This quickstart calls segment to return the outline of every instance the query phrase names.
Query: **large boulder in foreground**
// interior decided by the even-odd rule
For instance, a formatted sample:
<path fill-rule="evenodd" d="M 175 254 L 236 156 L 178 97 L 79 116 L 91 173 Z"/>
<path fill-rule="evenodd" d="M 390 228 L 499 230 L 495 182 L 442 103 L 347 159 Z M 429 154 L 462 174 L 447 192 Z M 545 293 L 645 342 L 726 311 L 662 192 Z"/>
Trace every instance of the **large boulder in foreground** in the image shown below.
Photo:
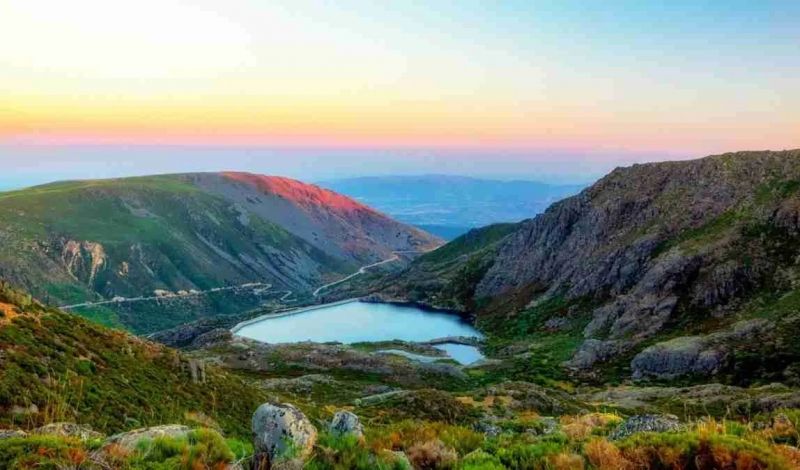
<path fill-rule="evenodd" d="M 258 407 L 252 418 L 252 430 L 254 434 L 254 449 L 256 454 L 267 454 L 271 463 L 283 457 L 304 458 L 309 456 L 317 439 L 317 430 L 303 413 L 291 404 L 275 404 L 265 403 Z M 292 455 L 286 455 L 291 447 Z"/>
<path fill-rule="evenodd" d="M 117 434 L 110 437 L 105 441 L 104 445 L 109 445 L 114 444 L 130 451 L 134 450 L 139 442 L 143 440 L 153 440 L 157 438 L 182 438 L 187 436 L 191 430 L 188 426 L 174 424 L 172 425 L 165 425 L 138 429 L 127 432 Z"/>

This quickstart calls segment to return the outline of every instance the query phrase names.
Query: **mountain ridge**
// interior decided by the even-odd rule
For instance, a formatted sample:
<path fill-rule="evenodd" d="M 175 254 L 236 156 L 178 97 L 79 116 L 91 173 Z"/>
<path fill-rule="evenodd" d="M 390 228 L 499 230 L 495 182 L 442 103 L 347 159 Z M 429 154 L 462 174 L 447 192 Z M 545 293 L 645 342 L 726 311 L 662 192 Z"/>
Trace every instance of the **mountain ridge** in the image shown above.
<path fill-rule="evenodd" d="M 221 173 L 198 173 L 54 183 L 23 190 L 0 194 L 0 214 L 7 224 L 0 228 L 0 275 L 51 303 L 63 305 L 122 297 L 135 297 L 156 292 L 203 291 L 219 287 L 257 283 L 263 285 L 240 296 L 214 294 L 160 314 L 155 302 L 147 306 L 115 305 L 80 311 L 94 318 L 143 332 L 166 328 L 201 317 L 221 313 L 235 313 L 254 308 L 278 295 L 279 290 L 309 291 L 323 283 L 346 275 L 364 264 L 388 258 L 395 250 L 423 251 L 438 245 L 439 240 L 417 229 L 402 224 L 345 197 L 292 180 L 261 179 L 256 175 L 232 177 Z M 275 194 L 256 184 L 278 181 L 306 194 L 326 196 L 322 199 L 305 199 L 298 203 L 289 193 Z M 323 205 L 333 199 L 347 210 Z"/>

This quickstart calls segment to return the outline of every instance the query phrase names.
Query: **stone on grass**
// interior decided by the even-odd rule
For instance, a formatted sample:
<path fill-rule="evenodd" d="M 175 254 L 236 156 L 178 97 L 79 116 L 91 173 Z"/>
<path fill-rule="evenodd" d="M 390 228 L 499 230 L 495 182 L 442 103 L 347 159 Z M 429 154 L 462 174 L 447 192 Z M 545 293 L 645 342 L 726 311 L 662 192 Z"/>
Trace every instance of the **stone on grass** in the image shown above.
<path fill-rule="evenodd" d="M 134 450 L 139 442 L 145 440 L 152 440 L 158 438 L 181 438 L 186 437 L 191 430 L 188 426 L 174 424 L 172 425 L 165 425 L 138 429 L 113 435 L 104 441 L 104 446 L 114 444 L 131 451 Z"/>
<path fill-rule="evenodd" d="M 27 433 L 21 430 L 13 429 L 0 429 L 0 440 L 12 438 L 19 438 L 26 437 Z"/>
<path fill-rule="evenodd" d="M 48 424 L 35 429 L 32 434 L 45 435 L 52 435 L 62 437 L 72 437 L 84 440 L 103 438 L 103 434 L 100 433 L 93 430 L 88 426 L 65 422 L 57 422 Z"/>
<path fill-rule="evenodd" d="M 264 453 L 268 455 L 271 463 L 283 458 L 305 458 L 309 456 L 317 439 L 317 431 L 306 416 L 299 410 L 291 404 L 277 404 L 265 403 L 258 407 L 252 418 L 252 430 L 254 434 L 254 449 L 257 454 Z"/>
<path fill-rule="evenodd" d="M 351 412 L 342 410 L 336 412 L 330 424 L 329 430 L 332 434 L 340 436 L 353 435 L 360 439 L 362 439 L 364 435 L 364 430 L 362 425 L 358 416 Z"/>
<path fill-rule="evenodd" d="M 625 438 L 636 433 L 645 432 L 673 432 L 681 429 L 681 425 L 677 417 L 673 415 L 636 415 L 628 418 L 624 421 L 619 426 L 609 437 L 612 440 L 617 440 Z"/>

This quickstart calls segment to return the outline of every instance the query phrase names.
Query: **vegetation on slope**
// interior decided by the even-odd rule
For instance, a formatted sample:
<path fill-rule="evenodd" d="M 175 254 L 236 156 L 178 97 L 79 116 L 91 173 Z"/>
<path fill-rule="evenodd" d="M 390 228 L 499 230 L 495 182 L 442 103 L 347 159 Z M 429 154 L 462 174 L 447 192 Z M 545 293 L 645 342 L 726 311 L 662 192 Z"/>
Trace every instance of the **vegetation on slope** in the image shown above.
<path fill-rule="evenodd" d="M 568 372 L 581 375 L 581 380 L 618 381 L 634 376 L 641 380 L 706 380 L 709 374 L 729 383 L 747 384 L 797 380 L 796 364 L 800 357 L 790 338 L 800 327 L 794 302 L 798 289 L 800 241 L 800 150 L 780 152 L 744 152 L 709 157 L 693 161 L 646 164 L 616 170 L 580 194 L 557 203 L 537 218 L 496 230 L 491 227 L 459 239 L 415 261 L 405 271 L 372 281 L 369 288 L 386 296 L 470 312 L 489 337 L 491 350 L 512 362 L 560 380 Z"/>
<path fill-rule="evenodd" d="M 230 435 L 249 436 L 249 415 L 264 398 L 260 392 L 231 374 L 210 366 L 205 367 L 205 381 L 199 373 L 197 380 L 193 380 L 191 370 L 194 366 L 178 352 L 119 331 L 111 330 L 76 316 L 47 308 L 16 291 L 3 287 L 0 291 L 0 305 L 4 313 L 0 320 L 0 355 L 2 362 L 0 373 L 0 425 L 7 427 L 21 426 L 29 428 L 55 421 L 68 421 L 88 424 L 98 431 L 109 433 L 155 424 L 193 422 L 197 416 L 208 416 Z"/>
<path fill-rule="evenodd" d="M 328 255 L 273 223 L 258 217 L 246 217 L 244 210 L 173 175 L 112 180 L 58 183 L 0 194 L 0 218 L 5 222 L 0 231 L 0 273 L 47 303 L 61 305 L 123 297 L 152 296 L 154 290 L 200 290 L 256 282 L 268 282 L 278 288 L 301 288 L 318 283 L 319 276 L 351 271 L 353 267 Z M 188 308 L 172 320 L 170 310 L 153 308 L 153 302 L 142 302 L 131 307 L 137 309 L 135 315 L 118 316 L 113 304 L 90 310 L 91 316 L 108 324 L 124 326 L 138 332 L 149 332 L 195 319 L 187 316 Z M 251 296 L 229 297 L 226 302 L 216 304 L 216 313 L 236 313 L 259 305 L 261 299 Z"/>

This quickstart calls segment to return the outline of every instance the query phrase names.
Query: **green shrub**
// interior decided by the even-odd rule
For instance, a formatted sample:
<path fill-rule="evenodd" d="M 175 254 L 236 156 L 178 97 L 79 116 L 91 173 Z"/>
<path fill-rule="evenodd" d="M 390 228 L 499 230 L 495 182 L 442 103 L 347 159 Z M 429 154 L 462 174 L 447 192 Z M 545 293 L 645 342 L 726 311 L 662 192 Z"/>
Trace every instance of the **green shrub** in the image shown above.
<path fill-rule="evenodd" d="M 18 469 L 31 468 L 47 470 L 59 470 L 65 468 L 78 468 L 88 460 L 88 453 L 81 442 L 77 439 L 52 436 L 30 436 L 21 438 L 12 438 L 0 440 L 0 468 L 7 469 Z"/>
<path fill-rule="evenodd" d="M 553 441 L 544 441 L 539 443 L 529 444 L 517 444 L 510 446 L 497 449 L 495 454 L 503 465 L 512 470 L 530 470 L 547 469 L 549 464 L 548 458 L 566 451 L 566 446 L 563 442 Z"/>
<path fill-rule="evenodd" d="M 478 450 L 467 455 L 458 465 L 458 470 L 505 470 L 506 468 L 501 462 L 499 458 L 486 452 L 481 450 Z"/>
<path fill-rule="evenodd" d="M 304 468 L 311 470 L 407 470 L 400 461 L 387 452 L 382 454 L 371 452 L 356 436 L 350 435 L 341 436 L 324 433 L 319 438 L 314 454 Z"/>
<path fill-rule="evenodd" d="M 163 437 L 151 440 L 144 440 L 138 444 L 136 450 L 130 460 L 131 465 L 135 468 L 154 469 L 181 469 L 192 470 L 196 468 L 213 468 L 232 462 L 235 456 L 223 438 L 216 431 L 205 429 L 192 430 L 185 438 Z"/>

